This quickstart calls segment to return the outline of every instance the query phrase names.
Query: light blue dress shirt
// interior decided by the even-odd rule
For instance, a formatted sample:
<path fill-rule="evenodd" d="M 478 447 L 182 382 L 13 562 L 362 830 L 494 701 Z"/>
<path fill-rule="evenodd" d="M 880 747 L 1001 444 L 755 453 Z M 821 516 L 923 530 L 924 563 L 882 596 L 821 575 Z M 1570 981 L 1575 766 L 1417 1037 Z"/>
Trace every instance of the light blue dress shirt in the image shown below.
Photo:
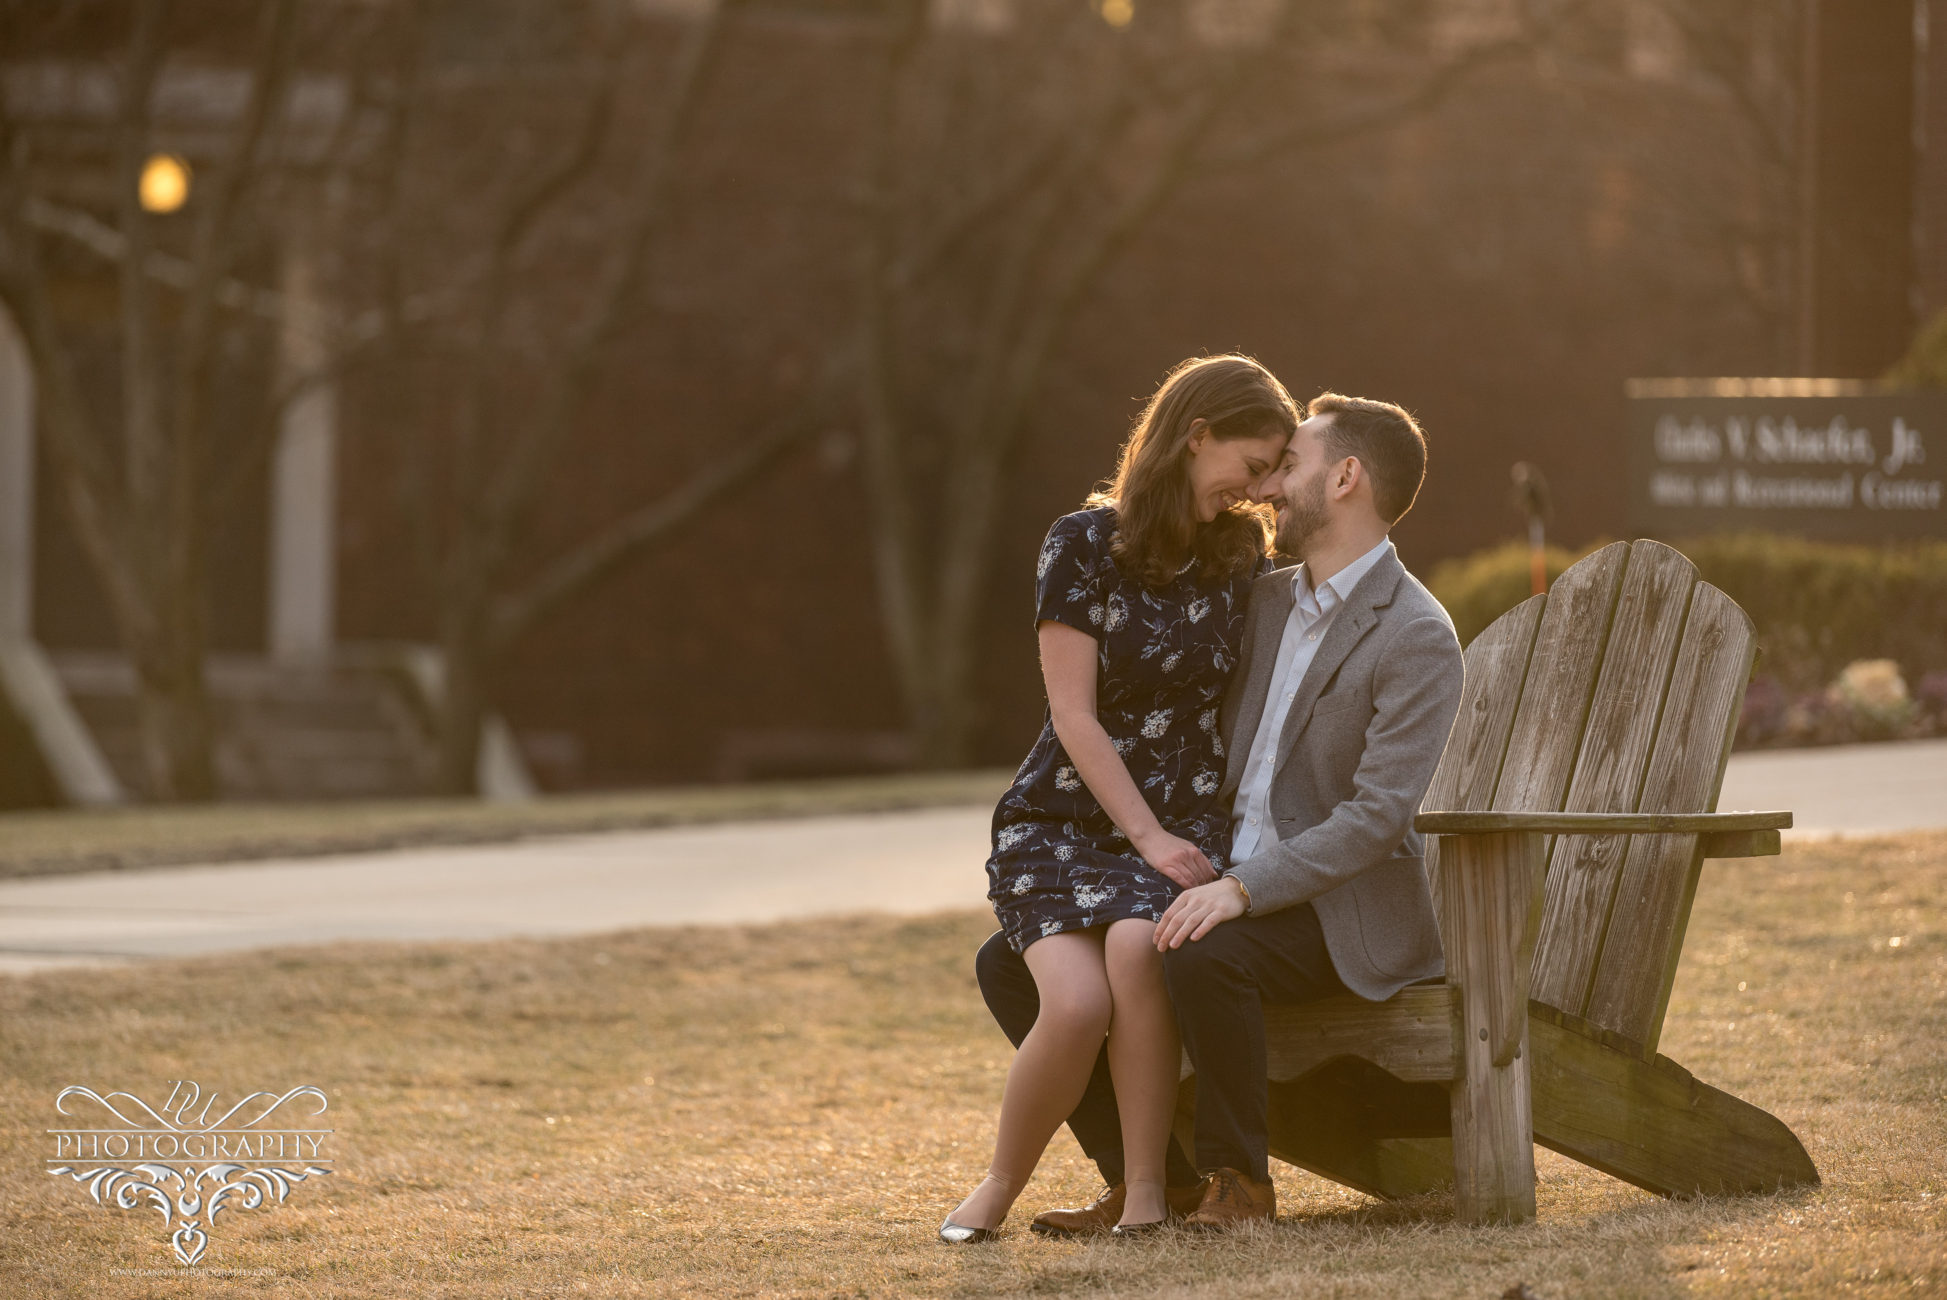
<path fill-rule="evenodd" d="M 1301 564 L 1292 575 L 1294 603 L 1283 630 L 1269 692 L 1234 799 L 1231 862 L 1245 862 L 1278 839 L 1271 823 L 1269 800 L 1281 738 L 1291 704 L 1340 605 L 1358 583 L 1393 547 L 1389 537 L 1329 578 L 1314 592 L 1306 567 Z"/>

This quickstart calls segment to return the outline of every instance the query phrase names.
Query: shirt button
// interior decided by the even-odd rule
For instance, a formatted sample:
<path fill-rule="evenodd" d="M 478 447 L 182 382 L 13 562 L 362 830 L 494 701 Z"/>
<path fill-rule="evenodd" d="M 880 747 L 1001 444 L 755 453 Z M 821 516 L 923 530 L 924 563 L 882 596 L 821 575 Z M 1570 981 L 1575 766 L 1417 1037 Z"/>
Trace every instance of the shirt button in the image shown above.
<path fill-rule="evenodd" d="M 1254 826 L 1258 824 L 1259 818 L 1254 815 L 1249 818 L 1249 824 Z"/>
<path fill-rule="evenodd" d="M 1307 639 L 1316 641 L 1317 637 L 1317 633 L 1309 633 Z"/>

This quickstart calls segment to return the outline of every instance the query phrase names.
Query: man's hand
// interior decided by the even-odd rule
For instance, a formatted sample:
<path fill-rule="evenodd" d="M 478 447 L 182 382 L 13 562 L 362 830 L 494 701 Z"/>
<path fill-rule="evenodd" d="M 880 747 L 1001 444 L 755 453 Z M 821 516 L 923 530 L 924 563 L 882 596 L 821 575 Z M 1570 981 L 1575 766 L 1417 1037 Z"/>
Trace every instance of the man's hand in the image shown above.
<path fill-rule="evenodd" d="M 1180 948 L 1184 942 L 1199 940 L 1221 923 L 1244 915 L 1246 908 L 1244 891 L 1237 881 L 1227 876 L 1188 890 L 1176 898 L 1164 914 L 1154 933 L 1158 951 Z"/>

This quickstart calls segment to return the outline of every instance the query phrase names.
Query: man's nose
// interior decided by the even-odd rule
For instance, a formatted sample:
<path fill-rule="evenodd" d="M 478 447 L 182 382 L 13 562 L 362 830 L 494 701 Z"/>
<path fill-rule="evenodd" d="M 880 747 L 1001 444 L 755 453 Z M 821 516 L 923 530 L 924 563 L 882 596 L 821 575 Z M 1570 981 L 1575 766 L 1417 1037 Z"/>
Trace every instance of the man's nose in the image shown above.
<path fill-rule="evenodd" d="M 1278 505 L 1282 503 L 1283 495 L 1281 490 L 1282 476 L 1266 476 L 1255 485 L 1251 494 L 1253 501 L 1262 504 Z"/>

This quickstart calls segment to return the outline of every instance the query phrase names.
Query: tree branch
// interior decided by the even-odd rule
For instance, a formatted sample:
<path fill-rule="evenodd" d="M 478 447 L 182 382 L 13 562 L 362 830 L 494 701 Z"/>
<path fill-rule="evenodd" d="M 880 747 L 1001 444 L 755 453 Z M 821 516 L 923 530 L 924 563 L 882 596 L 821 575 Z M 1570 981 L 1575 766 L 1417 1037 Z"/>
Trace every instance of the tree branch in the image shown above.
<path fill-rule="evenodd" d="M 556 452 L 568 425 L 591 389 L 602 350 L 613 338 L 637 290 L 653 242 L 664 221 L 675 158 L 720 55 L 729 19 L 742 0 L 720 0 L 689 28 L 668 80 L 669 91 L 638 168 L 639 182 L 624 223 L 625 237 L 595 293 L 596 303 L 549 381 L 536 416 L 518 431 L 480 510 L 488 572 L 499 570 L 532 511 L 547 460 Z"/>
<path fill-rule="evenodd" d="M 789 412 L 775 418 L 730 453 L 719 456 L 671 492 L 633 512 L 551 562 L 523 588 L 497 599 L 489 631 L 489 654 L 501 653 L 562 604 L 606 579 L 711 505 L 727 496 L 792 443 L 815 430 L 828 407 L 847 365 L 845 358 L 833 356 L 824 380 Z"/>
<path fill-rule="evenodd" d="M 121 265 L 120 304 L 122 339 L 123 470 L 128 511 L 138 524 L 149 519 L 163 478 L 166 455 L 159 408 L 158 361 L 145 267 L 149 248 L 149 223 L 139 201 L 140 176 L 148 154 L 151 96 L 162 58 L 162 31 L 167 7 L 161 0 L 144 0 L 135 8 L 128 60 L 120 85 L 121 101 L 114 148 L 117 207 L 129 255 Z M 137 548 L 136 556 L 147 557 L 147 548 Z"/>
<path fill-rule="evenodd" d="M 1534 39 L 1524 36 L 1486 42 L 1443 64 L 1411 92 L 1383 104 L 1320 121 L 1303 122 L 1209 156 L 1195 170 L 1201 174 L 1254 166 L 1281 154 L 1327 145 L 1390 128 L 1439 106 L 1475 74 L 1492 65 L 1532 51 Z"/>

